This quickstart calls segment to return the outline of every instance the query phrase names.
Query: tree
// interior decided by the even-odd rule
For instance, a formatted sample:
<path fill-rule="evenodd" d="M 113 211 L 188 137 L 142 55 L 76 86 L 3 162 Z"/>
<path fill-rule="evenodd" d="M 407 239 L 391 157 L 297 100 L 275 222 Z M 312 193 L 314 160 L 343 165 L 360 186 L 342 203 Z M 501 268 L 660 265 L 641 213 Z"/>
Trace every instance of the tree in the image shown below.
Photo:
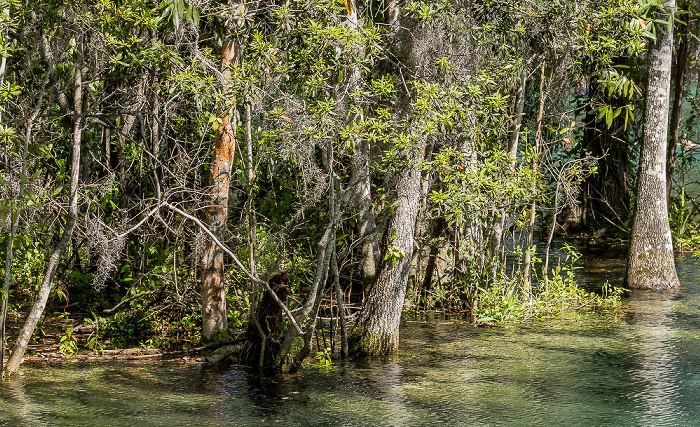
<path fill-rule="evenodd" d="M 220 240 L 224 240 L 228 215 L 229 190 L 231 178 L 231 173 L 236 144 L 235 127 L 236 116 L 235 111 L 235 100 L 226 100 L 227 107 L 217 120 L 220 121 L 216 131 L 214 156 L 212 161 L 211 174 L 211 204 L 207 212 L 207 223 L 214 235 Z M 224 251 L 210 239 L 207 239 L 202 259 L 203 266 L 202 279 L 202 335 L 205 340 L 213 340 L 219 331 L 226 331 L 228 327 L 228 320 L 226 308 L 226 291 L 223 278 L 224 268 Z M 221 61 L 223 84 L 227 85 L 231 75 L 230 68 L 239 54 L 240 44 L 232 40 L 228 40 L 223 43 Z"/>
<path fill-rule="evenodd" d="M 651 12 L 656 14 L 656 42 L 650 42 L 648 53 L 649 67 L 644 121 L 645 125 L 638 179 L 636 208 L 632 226 L 630 247 L 627 264 L 626 286 L 633 288 L 667 289 L 679 286 L 679 282 L 675 268 L 673 253 L 673 246 L 668 216 L 668 206 L 666 196 L 666 156 L 668 132 L 668 114 L 671 76 L 673 37 L 672 26 L 676 0 L 670 0 L 654 10 L 656 6 L 648 6 Z"/>
<path fill-rule="evenodd" d="M 59 263 L 65 251 L 69 244 L 74 231 L 78 214 L 78 182 L 80 174 L 80 158 L 83 128 L 84 103 L 83 86 L 83 44 L 81 38 L 76 37 L 75 61 L 74 80 L 73 115 L 73 124 L 69 203 L 68 212 L 61 238 L 53 251 L 47 264 L 41 286 L 38 293 L 37 298 L 17 339 L 11 356 L 7 364 L 5 374 L 12 375 L 17 373 L 19 367 L 30 339 L 43 313 L 53 286 L 54 278 Z"/>
<path fill-rule="evenodd" d="M 667 152 L 667 171 L 666 169 L 667 202 L 670 201 L 671 192 L 676 164 L 676 151 L 679 141 L 682 104 L 684 90 L 686 69 L 689 55 L 688 49 L 689 41 L 689 28 L 690 20 L 692 15 L 689 14 L 682 17 L 686 22 L 678 22 L 678 26 L 680 30 L 680 38 L 675 61 L 674 98 L 671 113 L 668 145 Z M 683 11 L 687 12 L 691 6 L 690 2 L 682 0 L 680 6 Z"/>

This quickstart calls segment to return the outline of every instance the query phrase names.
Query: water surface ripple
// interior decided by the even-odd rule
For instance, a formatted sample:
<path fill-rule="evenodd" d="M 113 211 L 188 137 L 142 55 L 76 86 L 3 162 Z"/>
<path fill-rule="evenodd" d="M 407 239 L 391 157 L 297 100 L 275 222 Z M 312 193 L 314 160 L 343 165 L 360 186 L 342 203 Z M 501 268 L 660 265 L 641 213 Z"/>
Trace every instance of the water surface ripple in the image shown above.
<path fill-rule="evenodd" d="M 390 358 L 358 359 L 326 369 L 308 367 L 298 374 L 264 378 L 243 368 L 169 363 L 145 364 L 65 364 L 57 366 L 26 365 L 19 378 L 4 382 L 0 388 L 0 426 L 156 426 L 191 425 L 208 426 L 277 424 L 298 426 L 319 425 L 337 426 L 510 425 L 653 426 L 700 425 L 700 266 L 696 258 L 680 257 L 677 262 L 682 289 L 668 293 L 634 292 L 616 316 L 575 313 L 554 320 L 502 328 L 471 328 L 459 323 L 404 319 L 401 354 Z M 586 279 L 591 287 L 608 275 L 614 281 L 621 277 L 622 263 L 604 259 L 596 266 L 594 260 L 586 263 L 594 275 Z"/>

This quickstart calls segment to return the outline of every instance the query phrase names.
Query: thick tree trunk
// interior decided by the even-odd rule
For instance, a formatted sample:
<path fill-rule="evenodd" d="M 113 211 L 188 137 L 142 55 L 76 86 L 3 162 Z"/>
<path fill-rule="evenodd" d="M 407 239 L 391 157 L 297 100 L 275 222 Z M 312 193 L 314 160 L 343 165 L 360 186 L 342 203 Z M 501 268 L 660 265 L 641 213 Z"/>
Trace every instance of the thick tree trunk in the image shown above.
<path fill-rule="evenodd" d="M 211 231 L 220 241 L 224 240 L 228 215 L 228 205 L 231 168 L 233 163 L 236 142 L 235 135 L 235 103 L 227 99 L 230 106 L 219 116 L 220 122 L 216 132 L 215 145 L 215 151 L 211 168 L 211 203 L 207 213 L 206 223 Z M 226 304 L 226 292 L 223 279 L 223 269 L 224 255 L 223 250 L 208 238 L 203 252 L 202 293 L 202 335 L 204 340 L 213 340 L 217 335 L 218 331 L 226 331 L 228 327 Z M 224 85 L 230 77 L 230 67 L 233 63 L 238 53 L 238 45 L 233 41 L 228 41 L 223 44 L 221 65 Z"/>
<path fill-rule="evenodd" d="M 416 220 L 419 210 L 419 202 L 421 185 L 421 172 L 418 165 L 422 162 L 425 143 L 413 150 L 410 160 L 404 169 L 399 171 L 396 185 L 400 202 L 390 221 L 385 234 L 383 247 L 395 253 L 399 252 L 403 255 L 396 260 L 389 259 L 382 262 L 376 282 L 368 296 L 351 338 L 353 350 L 358 353 L 371 354 L 390 354 L 397 351 L 399 340 L 399 327 L 414 246 L 414 236 Z"/>
<path fill-rule="evenodd" d="M 673 33 L 668 31 L 667 26 L 663 24 L 657 24 L 657 43 L 650 41 L 648 54 L 649 64 L 645 113 L 643 144 L 638 177 L 636 210 L 633 221 L 629 255 L 627 265 L 626 286 L 632 288 L 667 289 L 679 286 L 674 262 L 673 249 L 666 198 L 666 157 L 668 130 L 668 114 L 672 59 Z M 673 11 L 675 7 L 675 0 L 671 0 L 663 6 Z M 656 17 L 661 21 L 672 19 L 668 14 Z"/>
<path fill-rule="evenodd" d="M 676 163 L 676 149 L 679 141 L 679 137 L 681 117 L 681 111 L 684 88 L 686 67 L 688 56 L 688 26 L 689 22 L 682 23 L 678 22 L 680 33 L 680 38 L 675 65 L 674 97 L 671 115 L 669 132 L 670 136 L 668 141 L 667 154 L 666 187 L 667 203 L 670 201 L 671 192 Z M 689 6 L 687 2 L 683 2 L 681 6 L 683 10 L 687 11 Z M 691 15 L 682 15 L 682 19 L 689 20 Z"/>
<path fill-rule="evenodd" d="M 14 349 L 5 370 L 6 375 L 12 375 L 16 374 L 30 340 L 42 315 L 51 291 L 56 270 L 65 250 L 70 242 L 76 222 L 78 210 L 78 181 L 80 173 L 80 160 L 83 120 L 82 65 L 82 42 L 79 42 L 76 52 L 74 100 L 73 135 L 71 165 L 70 198 L 68 213 L 62 237 L 48 261 L 41 286 L 35 302 L 15 344 Z"/>

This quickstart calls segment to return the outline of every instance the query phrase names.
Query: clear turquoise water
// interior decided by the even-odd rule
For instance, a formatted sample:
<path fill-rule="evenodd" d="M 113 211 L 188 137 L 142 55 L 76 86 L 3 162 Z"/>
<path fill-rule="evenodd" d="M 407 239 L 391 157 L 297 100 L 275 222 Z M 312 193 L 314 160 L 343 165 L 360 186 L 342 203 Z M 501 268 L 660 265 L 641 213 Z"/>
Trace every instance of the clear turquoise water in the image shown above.
<path fill-rule="evenodd" d="M 654 426 L 700 425 L 700 267 L 694 258 L 682 258 L 677 265 L 684 289 L 670 293 L 634 293 L 616 316 L 574 313 L 560 319 L 505 328 L 471 328 L 459 323 L 406 321 L 403 329 L 401 354 L 392 358 L 356 360 L 327 369 L 307 367 L 299 374 L 265 378 L 242 368 L 170 363 L 142 364 L 66 364 L 55 366 L 24 366 L 20 378 L 0 384 L 0 426 L 133 426 L 314 425 L 340 426 L 505 425 Z M 604 260 L 587 264 L 587 268 L 601 276 L 619 277 L 620 263 Z"/>

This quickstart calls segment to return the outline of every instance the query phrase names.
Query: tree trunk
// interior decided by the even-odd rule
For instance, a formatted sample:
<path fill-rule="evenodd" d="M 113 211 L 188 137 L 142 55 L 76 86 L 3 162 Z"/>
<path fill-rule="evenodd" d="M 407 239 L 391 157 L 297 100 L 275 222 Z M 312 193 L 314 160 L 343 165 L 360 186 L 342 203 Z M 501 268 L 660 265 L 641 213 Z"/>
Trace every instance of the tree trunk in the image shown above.
<path fill-rule="evenodd" d="M 351 182 L 355 183 L 355 200 L 360 214 L 357 226 L 357 230 L 362 241 L 361 254 L 363 291 L 366 296 L 375 280 L 376 274 L 376 266 L 378 259 L 378 245 L 375 218 L 372 206 L 370 180 L 370 168 L 369 143 L 363 138 L 357 138 L 355 150 L 352 160 L 352 175 Z"/>
<path fill-rule="evenodd" d="M 220 241 L 224 241 L 228 211 L 230 177 L 236 145 L 235 132 L 235 102 L 227 100 L 229 106 L 219 117 L 220 122 L 216 132 L 215 149 L 211 170 L 211 203 L 207 213 L 206 223 L 211 231 Z M 226 331 L 228 327 L 226 304 L 226 292 L 223 280 L 223 267 L 224 255 L 223 250 L 210 239 L 207 239 L 203 253 L 202 292 L 202 336 L 204 340 L 209 341 L 214 339 L 219 331 Z M 238 45 L 233 41 L 228 41 L 223 44 L 221 65 L 224 84 L 228 84 L 230 76 L 230 67 L 233 63 L 238 53 Z"/>
<path fill-rule="evenodd" d="M 522 123 L 522 119 L 526 95 L 527 79 L 527 70 L 523 70 L 521 84 L 516 93 L 515 116 L 510 128 L 508 137 L 507 152 L 514 160 L 517 159 L 517 155 L 520 131 Z"/>
<path fill-rule="evenodd" d="M 530 296 L 531 292 L 532 258 L 530 248 L 533 244 L 535 220 L 536 218 L 536 199 L 535 194 L 536 183 L 533 179 L 532 189 L 533 193 L 530 209 L 528 226 L 527 230 L 526 249 L 524 257 L 523 280 L 523 289 L 526 295 Z M 542 141 L 542 130 L 544 107 L 546 97 L 544 89 L 545 87 L 545 64 L 542 63 L 541 68 L 539 94 L 539 103 L 536 123 L 535 146 L 535 150 L 533 162 L 533 171 L 539 171 L 539 161 L 540 149 Z"/>
<path fill-rule="evenodd" d="M 393 252 L 402 254 L 397 260 L 387 259 L 382 262 L 376 282 L 369 294 L 351 338 L 353 350 L 358 353 L 371 354 L 390 354 L 397 351 L 399 340 L 399 327 L 414 246 L 414 236 L 416 220 L 419 210 L 419 202 L 421 185 L 421 172 L 418 165 L 422 162 L 425 143 L 421 143 L 410 156 L 410 160 L 404 169 L 398 172 L 397 187 L 400 204 L 395 210 L 385 234 L 383 247 Z"/>
<path fill-rule="evenodd" d="M 611 127 L 607 127 L 606 123 L 600 121 L 593 115 L 588 115 L 589 120 L 584 129 L 584 150 L 594 157 L 599 158 L 598 165 L 598 173 L 590 175 L 586 180 L 587 193 L 589 198 L 588 211 L 584 215 L 585 219 L 592 218 L 597 222 L 599 217 L 608 218 L 602 222 L 612 221 L 625 222 L 629 217 L 629 194 L 630 190 L 629 175 L 629 158 L 627 150 L 627 137 L 624 118 L 622 113 L 612 121 Z M 589 98 L 593 99 L 599 95 L 600 87 L 592 78 L 589 87 Z M 606 102 L 613 108 L 623 106 L 624 102 L 616 98 L 609 97 Z"/>
<path fill-rule="evenodd" d="M 78 210 L 78 181 L 80 173 L 80 160 L 82 133 L 83 111 L 82 74 L 83 63 L 82 58 L 82 40 L 78 44 L 76 52 L 73 131 L 70 190 L 70 200 L 67 218 L 62 237 L 49 259 L 41 286 L 36 300 L 15 344 L 14 349 L 5 370 L 6 375 L 12 375 L 16 374 L 30 340 L 42 315 L 52 288 L 54 275 L 65 250 L 70 242 L 76 222 Z"/>
<path fill-rule="evenodd" d="M 627 265 L 626 286 L 632 288 L 667 289 L 679 286 L 674 262 L 673 249 L 666 198 L 666 153 L 668 142 L 668 114 L 672 59 L 673 33 L 668 31 L 667 25 L 659 23 L 657 27 L 657 39 L 655 43 L 650 41 L 648 53 L 649 67 L 645 113 L 643 143 L 638 177 L 637 194 L 637 203 L 632 227 L 630 247 Z M 675 0 L 671 0 L 663 6 L 669 10 L 675 9 Z M 666 12 L 657 19 L 662 21 L 673 19 Z"/>
<path fill-rule="evenodd" d="M 426 264 L 422 286 L 423 293 L 424 297 L 422 299 L 424 306 L 427 302 L 427 294 L 432 288 L 433 277 L 438 264 L 438 260 L 441 247 L 443 243 L 439 239 L 447 228 L 448 226 L 447 222 L 444 217 L 440 216 L 433 221 L 430 232 L 431 242 L 430 252 Z"/>
<path fill-rule="evenodd" d="M 5 324 L 7 313 L 10 283 L 11 279 L 11 270 L 13 259 L 13 244 L 18 224 L 19 216 L 19 212 L 15 213 L 14 205 L 15 201 L 13 197 L 10 201 L 10 233 L 7 237 L 5 262 L 4 283 L 2 295 L 2 304 L 0 308 L 0 373 L 3 369 L 5 353 Z M 3 55 L 0 61 L 0 87 L 4 86 L 4 79 L 6 72 L 7 56 Z M 22 174 L 26 177 L 26 158 L 28 138 L 25 138 L 22 156 Z M 9 2 L 2 11 L 2 17 L 10 18 Z M 19 197 L 22 197 L 24 190 L 24 181 L 20 181 Z M 10 155 L 6 156 L 7 170 L 11 170 Z M 28 129 L 27 133 L 30 134 L 33 120 L 30 120 L 27 125 Z M 41 106 L 41 97 L 39 103 Z"/>
<path fill-rule="evenodd" d="M 2 305 L 0 308 L 0 373 L 3 369 L 5 353 L 5 331 L 11 276 L 11 269 L 13 261 L 13 243 L 19 224 L 20 215 L 19 208 L 16 212 L 14 206 L 15 200 L 14 198 L 10 200 L 10 208 L 9 212 L 13 215 L 10 221 L 10 233 L 7 238 L 5 264 L 5 270 L 3 292 Z M 47 74 L 40 91 L 35 109 L 33 113 L 27 121 L 21 157 L 21 175 L 27 177 L 27 162 L 29 142 L 32 138 L 32 130 L 35 122 L 40 112 L 46 87 L 51 75 Z M 18 200 L 22 200 L 24 193 L 26 180 L 20 180 L 18 195 Z M 10 169 L 10 165 L 8 161 L 8 172 Z"/>
<path fill-rule="evenodd" d="M 358 135 L 355 139 L 355 149 L 353 153 L 351 165 L 351 185 L 353 186 L 352 197 L 355 203 L 355 208 L 359 215 L 357 226 L 357 232 L 362 240 L 361 249 L 361 258 L 363 293 L 367 294 L 375 279 L 379 253 L 379 246 L 377 237 L 375 217 L 372 207 L 371 189 L 370 142 Z M 349 92 L 361 85 L 363 77 L 360 66 L 356 65 L 352 68 L 344 85 L 344 90 Z M 352 29 L 358 31 L 362 30 L 358 23 L 358 19 L 356 1 L 350 0 L 346 3 L 349 7 L 346 24 Z M 357 106 L 361 100 L 353 97 L 352 102 Z M 364 52 L 360 51 L 358 55 L 364 56 Z"/>
<path fill-rule="evenodd" d="M 674 97 L 671 115 L 669 132 L 670 136 L 668 141 L 667 154 L 666 188 L 667 204 L 670 200 L 671 192 L 676 163 L 676 150 L 679 140 L 682 101 L 683 97 L 686 67 L 688 55 L 688 21 L 684 23 L 678 22 L 680 33 L 680 38 L 675 65 Z M 686 11 L 689 7 L 688 2 L 681 2 L 681 8 Z M 691 15 L 682 15 L 682 19 L 689 20 Z"/>

